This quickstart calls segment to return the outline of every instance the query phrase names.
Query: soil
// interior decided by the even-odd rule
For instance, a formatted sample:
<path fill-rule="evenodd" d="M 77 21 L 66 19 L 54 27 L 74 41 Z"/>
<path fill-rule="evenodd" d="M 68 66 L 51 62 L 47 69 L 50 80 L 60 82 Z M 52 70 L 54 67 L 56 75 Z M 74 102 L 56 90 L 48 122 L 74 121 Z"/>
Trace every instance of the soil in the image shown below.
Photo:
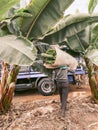
<path fill-rule="evenodd" d="M 28 91 L 19 93 L 15 93 L 10 111 L 9 112 L 5 114 L 0 116 L 0 130 L 98 130 L 98 104 L 94 104 L 96 103 L 91 99 L 91 95 L 90 90 L 88 85 L 83 85 L 79 88 L 78 88 L 75 86 L 71 86 L 70 92 L 68 97 L 67 108 L 65 117 L 61 117 L 60 114 L 60 105 L 58 93 L 54 94 L 56 95 L 48 96 L 43 96 L 36 91 L 35 90 L 31 91 L 32 90 Z"/>

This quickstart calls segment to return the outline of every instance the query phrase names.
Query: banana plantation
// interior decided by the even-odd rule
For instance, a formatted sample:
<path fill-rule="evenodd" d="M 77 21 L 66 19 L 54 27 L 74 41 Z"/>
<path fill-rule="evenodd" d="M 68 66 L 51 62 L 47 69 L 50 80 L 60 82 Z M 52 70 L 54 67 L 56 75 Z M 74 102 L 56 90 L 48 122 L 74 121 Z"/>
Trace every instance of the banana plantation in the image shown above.
<path fill-rule="evenodd" d="M 2 0 L 2 2 L 0 0 L 0 7 L 3 2 L 4 3 L 0 11 L 0 60 L 2 60 L 1 82 L 0 91 L 0 113 L 7 112 L 10 108 L 17 79 L 17 76 L 19 72 L 20 66 L 29 66 L 35 63 L 35 61 L 42 58 L 41 55 L 42 52 L 38 53 L 38 46 L 45 48 L 46 45 L 50 46 L 51 45 L 57 45 L 61 46 L 64 45 L 68 47 L 70 51 L 74 51 L 74 53 L 78 54 L 84 59 L 86 66 L 88 74 L 90 89 L 91 89 L 92 97 L 94 101 L 98 102 L 98 13 L 93 13 L 95 8 L 98 3 L 98 0 L 94 1 L 94 0 L 89 1 L 88 9 L 88 13 L 80 13 L 65 15 L 64 14 L 68 8 L 72 5 L 75 0 L 32 0 L 27 3 L 24 3 L 25 1 L 20 2 L 19 0 L 13 1 L 14 0 L 7 1 L 9 0 Z M 5 9 L 7 10 L 2 10 Z"/>

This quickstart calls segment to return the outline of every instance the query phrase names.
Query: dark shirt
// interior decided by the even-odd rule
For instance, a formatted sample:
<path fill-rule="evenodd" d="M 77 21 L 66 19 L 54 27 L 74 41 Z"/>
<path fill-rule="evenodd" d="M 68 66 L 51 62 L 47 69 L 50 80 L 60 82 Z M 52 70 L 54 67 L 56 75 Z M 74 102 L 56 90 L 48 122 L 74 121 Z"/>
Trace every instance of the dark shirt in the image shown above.
<path fill-rule="evenodd" d="M 67 70 L 67 68 L 63 68 L 62 67 L 54 69 L 52 75 L 52 79 L 53 79 L 58 82 L 64 82 L 68 81 Z"/>

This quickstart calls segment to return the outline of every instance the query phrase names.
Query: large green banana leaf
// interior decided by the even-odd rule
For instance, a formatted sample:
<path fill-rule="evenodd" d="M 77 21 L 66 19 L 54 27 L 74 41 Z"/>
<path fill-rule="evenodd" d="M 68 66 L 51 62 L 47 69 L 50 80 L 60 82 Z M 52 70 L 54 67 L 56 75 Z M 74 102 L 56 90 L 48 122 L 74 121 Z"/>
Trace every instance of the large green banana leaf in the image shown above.
<path fill-rule="evenodd" d="M 88 15 L 90 14 L 76 14 L 74 15 L 70 15 L 62 19 L 59 24 L 56 25 L 58 26 L 53 27 L 53 29 L 48 33 L 46 35 L 43 41 L 47 43 L 59 43 L 63 41 L 67 38 L 69 38 L 84 30 L 85 28 L 91 24 L 96 23 L 94 22 L 98 22 L 98 14 Z"/>
<path fill-rule="evenodd" d="M 15 8 L 12 8 L 9 13 L 9 18 L 6 22 L 6 18 L 3 24 L 2 23 L 1 26 L 3 25 L 3 29 L 2 26 L 0 32 L 2 37 L 0 39 L 0 55 L 1 59 L 6 61 L 7 63 L 11 64 L 24 65 L 28 65 L 32 64 L 36 57 L 36 50 L 33 45 L 33 51 L 31 45 L 31 44 L 32 43 L 26 40 L 17 38 L 14 36 L 13 35 L 9 36 L 4 36 L 5 35 L 8 33 L 17 34 L 19 35 L 20 34 L 16 32 L 20 32 L 21 35 L 25 36 L 31 40 L 33 38 L 38 40 L 39 37 L 43 35 L 50 30 L 51 27 L 62 17 L 64 12 L 74 0 L 31 0 L 31 2 L 25 9 L 15 10 Z M 31 47 L 31 51 L 30 49 Z M 18 16 L 20 17 L 17 17 Z M 18 19 L 15 19 L 16 18 Z"/>
<path fill-rule="evenodd" d="M 91 62 L 97 66 L 98 66 L 98 24 L 94 26 L 93 27 L 91 33 L 91 43 L 88 49 L 87 50 L 86 55 L 85 56 L 90 59 Z"/>
<path fill-rule="evenodd" d="M 69 20 L 66 22 L 65 23 L 66 19 L 55 27 L 55 29 L 48 33 L 49 34 L 45 37 L 44 41 L 47 42 L 54 43 L 58 43 L 63 42 L 61 41 L 65 40 L 65 45 L 66 45 L 72 50 L 81 54 L 85 55 L 86 51 L 87 52 L 86 56 L 95 64 L 98 65 L 98 25 L 94 24 L 97 23 L 98 23 L 98 16 L 96 15 L 88 15 L 89 17 L 90 18 L 83 16 L 80 20 L 79 17 L 70 20 L 68 19 Z M 92 48 L 89 52 L 89 48 L 91 46 Z M 65 29 L 64 27 L 65 25 Z M 68 18 L 68 15 L 67 17 Z M 79 20 L 81 21 L 78 21 Z M 62 23 L 64 24 L 61 24 Z M 63 43 L 64 45 L 64 42 Z M 96 49 L 93 49 L 94 48 Z"/>
<path fill-rule="evenodd" d="M 91 32 L 91 43 L 96 46 L 97 49 L 98 47 L 98 24 L 94 26 Z"/>
<path fill-rule="evenodd" d="M 11 7 L 19 3 L 20 0 L 0 0 L 0 20 L 3 18 L 5 18 L 8 11 Z"/>
<path fill-rule="evenodd" d="M 89 13 L 92 13 L 93 12 L 95 8 L 98 3 L 98 0 L 90 0 L 89 2 L 88 9 Z"/>
<path fill-rule="evenodd" d="M 90 61 L 94 64 L 98 66 L 98 25 L 94 24 L 95 25 L 91 25 L 90 30 L 88 26 L 85 30 L 84 30 L 78 33 L 77 33 L 74 35 L 68 38 L 67 39 L 65 43 L 70 49 L 77 53 L 77 52 L 83 55 L 89 59 L 90 59 Z M 89 35 L 90 34 L 92 35 Z"/>
<path fill-rule="evenodd" d="M 59 19 L 63 17 L 64 13 L 65 10 L 71 5 L 74 0 L 31 0 L 30 4 L 25 8 L 25 12 L 27 12 L 31 14 L 33 16 L 29 18 L 28 19 L 24 17 L 20 18 L 19 23 L 17 23 L 20 28 L 20 30 L 22 33 L 22 35 L 27 37 L 31 40 L 32 39 L 39 39 L 41 37 L 50 30 L 52 26 L 54 26 Z"/>
<path fill-rule="evenodd" d="M 89 51 L 88 52 L 86 55 L 86 57 L 90 59 L 91 62 L 97 66 L 98 66 L 98 49 L 93 49 Z"/>
<path fill-rule="evenodd" d="M 93 48 L 98 49 L 98 32 L 95 31 L 97 31 L 97 27 L 96 25 L 92 31 L 90 29 L 89 31 L 89 27 L 85 28 L 86 29 L 82 31 L 78 33 L 77 33 L 74 35 L 70 37 L 68 37 L 65 44 L 68 46 L 69 46 L 69 48 L 76 52 L 86 55 L 85 54 L 88 50 L 89 52 L 89 47 L 92 47 L 93 50 Z M 90 32 L 91 31 L 91 37 L 89 36 Z"/>
<path fill-rule="evenodd" d="M 72 36 L 67 38 L 66 45 L 69 46 L 70 49 L 74 51 L 79 53 L 84 54 L 86 49 L 88 48 L 90 43 L 89 42 L 89 28 L 86 28 L 86 29 L 80 32 L 75 34 Z"/>
<path fill-rule="evenodd" d="M 36 59 L 37 53 L 36 49 L 31 42 L 26 39 L 22 37 L 18 37 L 18 38 L 14 35 L 7 35 L 3 37 L 0 37 L 0 59 L 6 61 L 8 63 L 13 65 L 13 64 L 22 66 L 23 65 L 29 65 L 33 64 L 34 60 Z"/>

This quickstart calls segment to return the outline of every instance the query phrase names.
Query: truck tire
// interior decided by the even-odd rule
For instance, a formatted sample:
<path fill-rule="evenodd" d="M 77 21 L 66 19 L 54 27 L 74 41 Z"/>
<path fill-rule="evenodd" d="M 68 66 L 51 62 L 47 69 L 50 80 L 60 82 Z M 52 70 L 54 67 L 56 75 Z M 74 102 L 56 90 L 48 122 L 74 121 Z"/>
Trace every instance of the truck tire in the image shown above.
<path fill-rule="evenodd" d="M 45 78 L 41 79 L 38 83 L 38 87 L 37 85 L 38 90 L 41 94 L 45 96 L 49 96 L 53 94 L 53 92 L 54 94 L 56 90 L 56 86 L 53 81 L 49 78 Z"/>

